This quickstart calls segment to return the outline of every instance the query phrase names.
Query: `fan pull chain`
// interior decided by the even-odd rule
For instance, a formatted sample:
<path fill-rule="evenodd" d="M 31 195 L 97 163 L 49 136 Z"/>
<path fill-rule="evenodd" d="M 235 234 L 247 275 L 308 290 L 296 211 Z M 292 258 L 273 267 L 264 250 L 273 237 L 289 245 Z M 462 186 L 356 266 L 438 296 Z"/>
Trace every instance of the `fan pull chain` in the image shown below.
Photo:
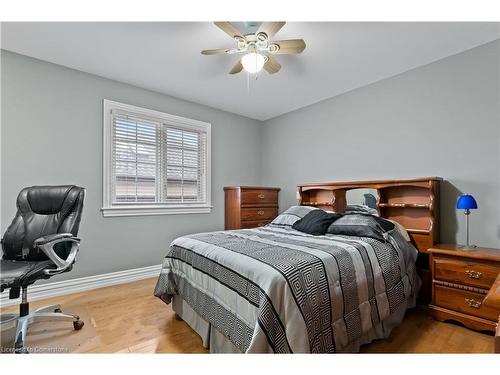
<path fill-rule="evenodd" d="M 247 94 L 250 95 L 250 81 L 251 73 L 248 73 L 247 71 Z M 255 77 L 254 80 L 257 81 L 259 77 L 258 73 L 257 73 L 253 76 Z"/>

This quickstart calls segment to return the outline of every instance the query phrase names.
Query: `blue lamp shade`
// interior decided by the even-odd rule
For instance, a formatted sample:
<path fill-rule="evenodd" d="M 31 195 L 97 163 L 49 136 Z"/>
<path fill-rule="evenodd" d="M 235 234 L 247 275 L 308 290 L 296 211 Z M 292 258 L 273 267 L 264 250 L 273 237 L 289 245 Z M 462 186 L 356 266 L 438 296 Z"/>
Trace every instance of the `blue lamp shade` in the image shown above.
<path fill-rule="evenodd" d="M 475 199 L 472 195 L 466 194 L 460 196 L 457 202 L 456 208 L 459 209 L 476 209 L 478 208 L 477 203 Z"/>

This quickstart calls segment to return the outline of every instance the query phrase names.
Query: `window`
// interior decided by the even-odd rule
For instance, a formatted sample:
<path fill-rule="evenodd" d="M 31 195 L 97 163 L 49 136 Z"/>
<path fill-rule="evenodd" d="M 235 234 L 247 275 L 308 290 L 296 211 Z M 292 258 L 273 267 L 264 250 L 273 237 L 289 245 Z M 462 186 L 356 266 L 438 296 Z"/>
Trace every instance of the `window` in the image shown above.
<path fill-rule="evenodd" d="M 207 213 L 211 211 L 210 194 L 210 138 L 211 124 L 116 102 L 104 100 L 103 139 L 103 216 L 118 216 L 193 213 Z"/>

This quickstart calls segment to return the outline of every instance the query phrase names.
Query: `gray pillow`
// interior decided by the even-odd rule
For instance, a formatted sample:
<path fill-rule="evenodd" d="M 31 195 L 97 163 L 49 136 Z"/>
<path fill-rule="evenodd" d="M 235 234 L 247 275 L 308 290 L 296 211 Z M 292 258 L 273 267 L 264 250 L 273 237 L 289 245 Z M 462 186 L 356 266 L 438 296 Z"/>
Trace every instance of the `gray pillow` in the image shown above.
<path fill-rule="evenodd" d="M 319 208 L 308 206 L 292 206 L 285 211 L 274 219 L 271 224 L 279 226 L 287 226 L 291 227 L 295 222 L 301 219 L 305 216 L 310 212 Z"/>
<path fill-rule="evenodd" d="M 328 234 L 342 235 L 374 238 L 385 242 L 384 233 L 394 229 L 394 224 L 382 218 L 367 214 L 346 214 L 332 223 L 329 227 L 327 231 Z"/>
<path fill-rule="evenodd" d="M 358 213 L 362 214 L 364 213 L 378 216 L 378 214 L 377 210 L 368 206 L 364 205 L 347 205 L 345 211 L 345 213 Z"/>

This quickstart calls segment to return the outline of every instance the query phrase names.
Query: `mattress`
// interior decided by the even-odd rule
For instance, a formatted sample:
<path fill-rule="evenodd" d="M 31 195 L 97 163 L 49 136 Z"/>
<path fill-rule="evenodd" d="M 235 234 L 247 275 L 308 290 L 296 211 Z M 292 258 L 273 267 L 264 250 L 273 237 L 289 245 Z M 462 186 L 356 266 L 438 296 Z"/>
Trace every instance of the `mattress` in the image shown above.
<path fill-rule="evenodd" d="M 360 346 L 375 339 L 387 337 L 393 328 L 401 322 L 407 309 L 414 306 L 420 285 L 415 266 L 417 250 L 398 233 L 394 231 L 388 234 L 384 241 L 367 237 L 342 236 L 338 235 L 311 236 L 287 227 L 270 225 L 261 228 L 203 233 L 180 237 L 173 241 L 166 255 L 154 294 L 168 304 L 174 301 L 174 309 L 202 338 L 205 346 L 213 352 L 269 353 L 318 353 L 357 352 Z"/>

